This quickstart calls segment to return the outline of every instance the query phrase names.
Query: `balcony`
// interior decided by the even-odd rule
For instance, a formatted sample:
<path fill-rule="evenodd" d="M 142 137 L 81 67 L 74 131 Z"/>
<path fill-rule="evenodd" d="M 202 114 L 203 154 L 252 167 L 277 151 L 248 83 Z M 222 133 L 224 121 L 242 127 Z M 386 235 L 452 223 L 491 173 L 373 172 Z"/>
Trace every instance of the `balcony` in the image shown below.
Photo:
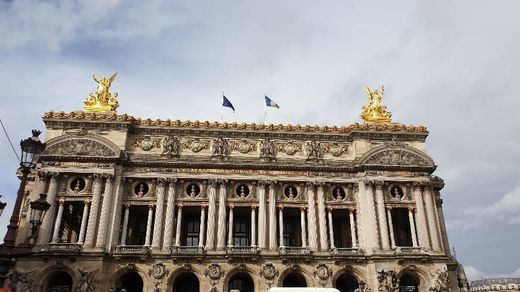
<path fill-rule="evenodd" d="M 120 245 L 116 247 L 115 248 L 113 252 L 115 255 L 122 256 L 129 256 L 146 257 L 151 253 L 150 249 L 148 246 L 136 245 Z"/>
<path fill-rule="evenodd" d="M 405 247 L 395 247 L 394 252 L 395 255 L 428 255 L 423 247 L 413 247 L 407 246 Z"/>
<path fill-rule="evenodd" d="M 332 254 L 336 256 L 359 256 L 364 254 L 362 249 L 361 249 L 357 247 L 354 247 L 350 248 L 335 248 L 331 250 Z"/>
<path fill-rule="evenodd" d="M 176 257 L 188 257 L 186 258 L 193 257 L 200 258 L 204 257 L 205 253 L 205 251 L 204 247 L 196 246 L 172 246 L 171 249 L 171 254 Z"/>
<path fill-rule="evenodd" d="M 310 256 L 311 252 L 309 248 L 307 247 L 297 247 L 282 246 L 279 250 L 280 255 L 291 256 Z"/>
<path fill-rule="evenodd" d="M 258 253 L 258 250 L 256 246 L 228 246 L 227 249 L 227 254 L 240 255 L 253 255 Z"/>
<path fill-rule="evenodd" d="M 41 250 L 42 253 L 59 254 L 69 254 L 75 255 L 80 254 L 82 250 L 82 246 L 81 244 L 73 243 L 50 243 L 43 247 Z"/>

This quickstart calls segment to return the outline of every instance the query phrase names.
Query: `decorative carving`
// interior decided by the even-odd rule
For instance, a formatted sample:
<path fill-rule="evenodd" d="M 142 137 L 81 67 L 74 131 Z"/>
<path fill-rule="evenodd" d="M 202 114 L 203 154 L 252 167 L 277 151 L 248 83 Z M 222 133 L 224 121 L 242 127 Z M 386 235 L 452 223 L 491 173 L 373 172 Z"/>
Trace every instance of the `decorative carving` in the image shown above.
<path fill-rule="evenodd" d="M 340 145 L 337 143 L 333 143 L 325 147 L 324 152 L 327 153 L 328 153 L 335 157 L 339 157 L 341 156 L 348 151 L 348 145 Z"/>
<path fill-rule="evenodd" d="M 332 272 L 330 268 L 327 265 L 323 264 L 319 264 L 316 269 L 314 273 L 314 277 L 318 278 L 320 282 L 320 284 L 323 288 L 327 284 L 328 280 L 332 274 Z"/>
<path fill-rule="evenodd" d="M 195 198 L 199 195 L 201 190 L 199 185 L 195 183 L 191 183 L 193 184 L 188 185 L 186 189 L 186 194 L 188 197 Z"/>
<path fill-rule="evenodd" d="M 267 139 L 260 141 L 260 157 L 264 159 L 271 160 L 277 159 L 276 158 L 276 153 L 275 151 L 276 149 L 274 141 Z"/>
<path fill-rule="evenodd" d="M 98 79 L 94 74 L 93 77 L 94 81 L 98 84 L 97 89 L 95 93 L 89 93 L 89 97 L 84 100 L 85 105 L 84 109 L 88 112 L 115 112 L 119 105 L 117 98 L 118 94 L 110 92 L 110 88 L 112 83 L 115 79 L 117 75 L 117 72 L 108 78 L 104 76 L 100 76 Z"/>
<path fill-rule="evenodd" d="M 266 280 L 266 284 L 268 285 L 269 289 L 273 283 L 275 278 L 278 277 L 279 273 L 276 269 L 274 265 L 271 263 L 267 263 L 262 266 L 262 271 L 260 271 L 260 276 L 264 277 Z"/>
<path fill-rule="evenodd" d="M 17 291 L 32 292 L 33 290 L 33 284 L 35 276 L 37 271 L 35 270 L 28 272 L 25 273 L 14 270 L 11 274 L 10 272 L 9 277 L 8 275 L 10 282 L 10 287 L 13 291 Z"/>
<path fill-rule="evenodd" d="M 87 267 L 83 268 L 78 268 L 80 275 L 78 286 L 76 288 L 76 292 L 89 292 L 96 291 L 96 287 L 94 283 L 94 278 L 95 274 L 100 270 L 97 269 L 89 272 Z"/>
<path fill-rule="evenodd" d="M 152 137 L 147 136 L 143 137 L 139 137 L 133 140 L 132 146 L 134 149 L 139 148 L 144 151 L 149 151 L 153 149 L 154 148 L 160 148 L 161 144 L 161 139 L 156 137 Z"/>
<path fill-rule="evenodd" d="M 291 156 L 302 150 L 302 145 L 294 142 L 293 141 L 289 141 L 286 143 L 277 145 L 277 150 L 283 152 L 288 155 L 292 155 Z"/>
<path fill-rule="evenodd" d="M 180 154 L 180 143 L 178 138 L 176 137 L 169 137 L 164 139 L 162 143 L 162 149 L 163 147 L 162 155 L 164 155 L 170 157 L 178 157 Z"/>
<path fill-rule="evenodd" d="M 431 287 L 430 287 L 429 291 L 433 292 L 450 291 L 452 290 L 449 287 L 449 277 L 447 269 L 438 269 L 440 270 L 431 271 L 431 275 L 434 280 Z"/>
<path fill-rule="evenodd" d="M 81 137 L 83 138 L 72 138 L 64 140 L 52 145 L 48 146 L 45 151 L 44 154 L 55 155 L 78 156 L 85 156 L 89 157 L 98 156 L 118 156 L 109 146 L 103 144 L 98 141 L 92 139 Z"/>
<path fill-rule="evenodd" d="M 247 198 L 250 193 L 249 187 L 247 185 L 243 184 L 242 184 L 238 186 L 236 190 L 236 195 L 240 198 Z"/>
<path fill-rule="evenodd" d="M 374 123 L 390 123 L 392 115 L 390 111 L 388 111 L 386 106 L 382 105 L 381 102 L 384 92 L 384 86 L 381 86 L 380 88 L 372 90 L 367 86 L 365 86 L 365 90 L 369 99 L 369 103 L 366 107 L 365 104 L 362 108 L 363 110 L 361 114 L 361 117 L 364 121 Z"/>
<path fill-rule="evenodd" d="M 386 271 L 384 270 L 380 270 L 382 271 L 378 271 L 378 274 L 377 279 L 379 284 L 378 285 L 378 291 L 381 292 L 397 292 L 399 289 L 399 281 L 397 275 L 397 273 L 393 270 Z"/>
<path fill-rule="evenodd" d="M 309 160 L 318 161 L 322 159 L 323 155 L 323 151 L 322 151 L 320 142 L 316 141 L 310 141 L 305 144 L 305 147 L 307 156 L 307 160 Z"/>
<path fill-rule="evenodd" d="M 212 145 L 212 156 L 216 156 L 221 158 L 228 155 L 229 149 L 228 141 L 221 137 L 217 137 L 219 138 L 214 139 Z"/>
<path fill-rule="evenodd" d="M 296 198 L 298 194 L 296 187 L 289 185 L 284 189 L 284 193 L 285 197 L 292 200 Z"/>
<path fill-rule="evenodd" d="M 216 264 L 213 264 L 209 265 L 208 269 L 205 270 L 204 274 L 205 276 L 210 278 L 211 283 L 213 286 L 217 285 L 220 279 L 224 274 L 224 272 L 220 266 L 221 265 Z"/>
<path fill-rule="evenodd" d="M 149 271 L 148 274 L 154 278 L 156 280 L 161 280 L 161 282 L 163 278 L 169 275 L 169 271 L 163 263 L 157 263 L 156 265 L 155 263 Z"/>
<path fill-rule="evenodd" d="M 243 154 L 246 154 L 252 151 L 256 151 L 257 149 L 257 145 L 256 143 L 248 142 L 247 140 L 243 139 L 244 140 L 236 141 L 229 141 L 229 146 L 230 150 L 234 150 L 238 151 Z"/>
<path fill-rule="evenodd" d="M 192 152 L 197 153 L 203 150 L 208 149 L 209 149 L 209 141 L 205 140 L 201 140 L 198 138 L 194 138 L 196 139 L 186 141 L 182 143 L 182 148 L 185 149 L 190 149 Z"/>
<path fill-rule="evenodd" d="M 333 198 L 337 201 L 341 201 L 345 200 L 346 197 L 345 192 L 342 187 L 335 187 L 332 193 Z"/>
<path fill-rule="evenodd" d="M 391 165 L 408 166 L 412 166 L 435 167 L 432 159 L 417 150 L 403 144 L 389 144 L 387 145 L 382 145 L 370 150 L 365 159 L 363 159 L 363 164 L 374 165 Z"/>

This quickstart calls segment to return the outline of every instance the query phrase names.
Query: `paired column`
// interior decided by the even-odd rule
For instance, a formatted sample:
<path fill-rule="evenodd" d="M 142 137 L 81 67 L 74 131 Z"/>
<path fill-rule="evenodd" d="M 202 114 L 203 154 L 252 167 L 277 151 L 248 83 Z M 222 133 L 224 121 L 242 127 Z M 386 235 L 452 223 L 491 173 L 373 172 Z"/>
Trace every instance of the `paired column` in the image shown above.
<path fill-rule="evenodd" d="M 283 232 L 284 234 L 283 217 L 283 206 L 280 206 L 279 209 L 279 216 L 278 220 L 279 224 L 279 243 L 280 247 L 284 247 Z"/>
<path fill-rule="evenodd" d="M 58 206 L 58 211 L 55 223 L 54 230 L 52 238 L 52 243 L 57 243 L 59 238 L 59 233 L 61 225 L 62 218 L 64 206 L 64 200 L 62 199 L 60 199 L 58 203 L 59 207 Z"/>
<path fill-rule="evenodd" d="M 392 248 L 395 248 L 396 246 L 395 242 L 395 238 L 393 226 L 392 215 L 392 211 L 391 207 L 387 207 L 387 216 L 389 229 L 390 237 L 390 243 Z"/>
<path fill-rule="evenodd" d="M 181 246 L 181 232 L 182 216 L 182 212 L 183 206 L 184 205 L 180 204 L 177 209 L 176 232 L 175 242 L 175 246 L 177 247 Z"/>
<path fill-rule="evenodd" d="M 410 225 L 412 239 L 412 243 L 413 247 L 417 247 L 418 246 L 417 239 L 415 224 L 414 215 L 414 209 L 410 207 L 411 208 L 408 208 L 409 221 Z"/>
<path fill-rule="evenodd" d="M 375 206 L 372 187 L 374 185 L 370 182 L 360 181 L 358 185 L 358 194 L 359 204 L 358 213 L 360 217 L 358 219 L 362 225 L 362 231 L 363 241 L 364 248 L 371 252 L 375 249 L 379 248 L 379 242 Z"/>
<path fill-rule="evenodd" d="M 324 193 L 324 189 L 322 184 L 318 184 L 317 190 L 318 204 L 318 220 L 319 224 L 320 244 L 320 251 L 324 251 L 328 250 L 327 229 L 326 215 L 325 202 Z"/>
<path fill-rule="evenodd" d="M 208 222 L 206 248 L 208 250 L 213 250 L 215 246 L 214 247 L 215 237 L 215 228 L 216 206 L 216 180 L 210 180 L 208 187 L 208 197 L 209 201 L 208 214 Z"/>
<path fill-rule="evenodd" d="M 301 225 L 302 247 L 307 247 L 307 235 L 306 228 L 305 211 L 305 207 L 302 207 L 301 210 Z"/>
<path fill-rule="evenodd" d="M 234 207 L 235 206 L 231 205 L 229 207 L 229 213 L 228 232 L 228 247 L 232 247 L 233 245 L 233 222 L 234 216 L 233 211 Z"/>
<path fill-rule="evenodd" d="M 37 242 L 40 245 L 47 244 L 51 236 L 51 232 L 53 221 L 55 217 L 54 215 L 56 211 L 55 204 L 56 197 L 57 193 L 58 179 L 58 173 L 52 173 L 51 175 L 50 182 L 47 194 L 47 201 L 51 206 L 47 214 L 44 218 L 41 226 L 39 232 L 39 236 Z M 40 177 L 40 193 L 45 193 L 47 182 L 47 176 L 42 174 Z"/>
<path fill-rule="evenodd" d="M 113 176 L 107 176 L 105 184 L 105 192 L 103 198 L 100 218 L 99 221 L 99 226 L 96 243 L 96 247 L 101 248 L 105 246 L 105 241 L 107 232 L 108 224 L 111 208 L 111 204 L 113 184 Z"/>
<path fill-rule="evenodd" d="M 170 250 L 172 244 L 173 232 L 174 211 L 175 209 L 175 185 L 176 179 L 171 179 L 169 182 L 167 201 L 166 215 L 165 224 L 165 230 L 162 249 L 164 251 Z"/>
<path fill-rule="evenodd" d="M 252 247 L 256 247 L 256 206 L 252 206 L 251 209 L 251 245 Z"/>
<path fill-rule="evenodd" d="M 206 206 L 202 204 L 201 209 L 200 221 L 199 236 L 199 242 L 198 247 L 204 247 L 205 222 Z"/>
<path fill-rule="evenodd" d="M 93 197 L 91 205 L 90 215 L 88 220 L 88 224 L 85 241 L 85 246 L 89 247 L 93 247 L 97 224 L 99 209 L 99 205 L 101 197 L 101 192 L 102 176 L 98 174 L 94 174 L 93 193 Z"/>
<path fill-rule="evenodd" d="M 217 243 L 217 249 L 219 250 L 223 250 L 225 249 L 226 219 L 226 199 L 227 195 L 226 188 L 226 182 L 227 181 L 224 180 L 220 181 L 219 196 L 219 207 L 218 220 Z"/>
<path fill-rule="evenodd" d="M 355 248 L 358 246 L 356 228 L 356 223 L 354 215 L 354 209 L 350 208 L 348 210 L 350 225 L 350 230 L 352 242 L 352 247 Z"/>
<path fill-rule="evenodd" d="M 266 227 L 267 220 L 265 195 L 266 191 L 266 183 L 262 181 L 258 183 L 257 195 L 258 194 L 259 205 L 258 216 L 259 214 L 258 225 L 258 247 L 262 250 L 266 248 L 266 236 L 267 232 Z"/>
<path fill-rule="evenodd" d="M 334 237 L 333 224 L 332 208 L 329 208 L 328 211 L 328 217 L 329 229 L 330 245 L 330 249 L 335 249 Z"/>
<path fill-rule="evenodd" d="M 426 204 L 426 211 L 432 244 L 432 249 L 435 251 L 441 251 L 441 242 L 439 234 L 439 225 L 437 220 L 434 194 L 429 187 L 425 187 L 424 190 L 423 197 Z"/>
<path fill-rule="evenodd" d="M 382 187 L 384 182 L 377 182 L 376 185 L 376 192 L 375 192 L 377 203 L 378 221 L 382 247 L 383 250 L 387 250 L 391 248 L 390 247 L 388 232 L 386 215 L 385 208 L 385 202 Z"/>
<path fill-rule="evenodd" d="M 420 184 L 413 184 L 413 194 L 416 202 L 417 230 L 418 240 L 419 246 L 424 247 L 429 250 L 431 249 L 430 241 L 429 240 L 427 223 L 426 218 L 426 214 L 424 206 L 422 190 Z"/>
<path fill-rule="evenodd" d="M 152 248 L 156 249 L 160 248 L 161 241 L 162 237 L 163 227 L 163 221 L 164 199 L 165 185 L 167 180 L 163 178 L 159 178 L 156 190 L 156 207 L 154 224 L 153 233 Z"/>
<path fill-rule="evenodd" d="M 315 185 L 312 183 L 308 183 L 307 186 L 308 208 L 308 215 L 307 213 L 308 224 L 309 246 L 311 250 L 316 251 L 318 248 L 318 244 L 316 214 L 315 191 Z"/>
<path fill-rule="evenodd" d="M 79 238 L 77 242 L 79 244 L 83 244 L 85 237 L 86 227 L 89 210 L 90 201 L 89 200 L 85 200 L 83 209 L 82 218 L 80 229 Z"/>
<path fill-rule="evenodd" d="M 150 246 L 151 242 L 152 231 L 153 215 L 153 211 L 154 205 L 150 204 L 148 207 L 147 225 L 146 230 L 145 242 L 144 246 Z"/>
<path fill-rule="evenodd" d="M 269 246 L 270 250 L 276 250 L 277 248 L 276 235 L 276 207 L 275 182 L 271 182 L 269 186 Z"/>
<path fill-rule="evenodd" d="M 130 208 L 130 204 L 124 204 L 124 215 L 122 231 L 121 236 L 121 240 L 120 245 L 126 245 L 126 240 L 128 227 L 129 215 Z"/>

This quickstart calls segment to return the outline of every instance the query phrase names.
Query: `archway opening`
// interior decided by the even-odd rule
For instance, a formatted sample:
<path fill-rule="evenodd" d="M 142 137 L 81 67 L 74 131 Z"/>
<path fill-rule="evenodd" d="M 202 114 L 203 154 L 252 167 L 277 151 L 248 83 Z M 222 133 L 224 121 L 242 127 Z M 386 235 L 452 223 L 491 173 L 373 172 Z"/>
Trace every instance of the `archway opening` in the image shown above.
<path fill-rule="evenodd" d="M 199 281 L 196 275 L 192 273 L 188 272 L 187 272 L 180 275 L 176 278 L 172 287 L 172 292 L 199 292 L 200 290 L 200 286 Z"/>
<path fill-rule="evenodd" d="M 244 273 L 239 273 L 235 275 L 229 280 L 228 289 L 229 292 L 254 292 L 254 283 L 252 279 L 248 274 Z"/>
<path fill-rule="evenodd" d="M 45 290 L 47 292 L 71 292 L 72 290 L 73 283 L 72 282 L 72 278 L 69 273 L 68 273 L 64 271 L 60 271 L 55 273 L 50 277 L 50 278 L 48 282 L 47 287 Z"/>
<path fill-rule="evenodd" d="M 285 276 L 283 280 L 282 286 L 285 287 L 307 287 L 307 283 L 304 276 L 301 274 L 296 272 L 292 272 Z"/>
<path fill-rule="evenodd" d="M 116 292 L 143 292 L 143 281 L 140 275 L 135 271 L 129 271 L 122 275 L 116 283 Z"/>
<path fill-rule="evenodd" d="M 399 291 L 402 292 L 415 292 L 420 290 L 418 290 L 419 284 L 419 279 L 416 277 L 408 273 L 405 273 L 400 277 L 399 282 Z"/>
<path fill-rule="evenodd" d="M 335 285 L 338 290 L 342 292 L 351 292 L 358 291 L 359 285 L 358 281 L 355 276 L 349 273 L 344 273 L 340 275 L 336 281 L 336 285 Z"/>

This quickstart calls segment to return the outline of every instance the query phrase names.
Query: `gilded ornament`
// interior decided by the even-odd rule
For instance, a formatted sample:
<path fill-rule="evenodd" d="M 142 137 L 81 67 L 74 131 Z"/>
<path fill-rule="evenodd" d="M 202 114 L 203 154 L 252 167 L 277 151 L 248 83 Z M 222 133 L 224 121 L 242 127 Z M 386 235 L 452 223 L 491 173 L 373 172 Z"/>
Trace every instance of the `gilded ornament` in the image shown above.
<path fill-rule="evenodd" d="M 361 117 L 364 121 L 372 123 L 390 123 L 392 115 L 390 111 L 388 111 L 386 106 L 382 105 L 381 102 L 383 96 L 384 90 L 384 85 L 377 89 L 372 90 L 367 86 L 365 86 L 365 90 L 367 94 L 369 100 L 369 104 L 362 107 L 363 110 L 361 114 Z"/>
<path fill-rule="evenodd" d="M 94 74 L 93 77 L 94 81 L 98 84 L 96 92 L 92 93 L 89 93 L 89 97 L 84 100 L 85 105 L 83 109 L 87 112 L 115 112 L 119 105 L 117 98 L 118 94 L 110 92 L 110 88 L 112 83 L 115 79 L 117 75 L 117 71 L 116 73 L 109 77 L 101 76 L 98 79 Z"/>

